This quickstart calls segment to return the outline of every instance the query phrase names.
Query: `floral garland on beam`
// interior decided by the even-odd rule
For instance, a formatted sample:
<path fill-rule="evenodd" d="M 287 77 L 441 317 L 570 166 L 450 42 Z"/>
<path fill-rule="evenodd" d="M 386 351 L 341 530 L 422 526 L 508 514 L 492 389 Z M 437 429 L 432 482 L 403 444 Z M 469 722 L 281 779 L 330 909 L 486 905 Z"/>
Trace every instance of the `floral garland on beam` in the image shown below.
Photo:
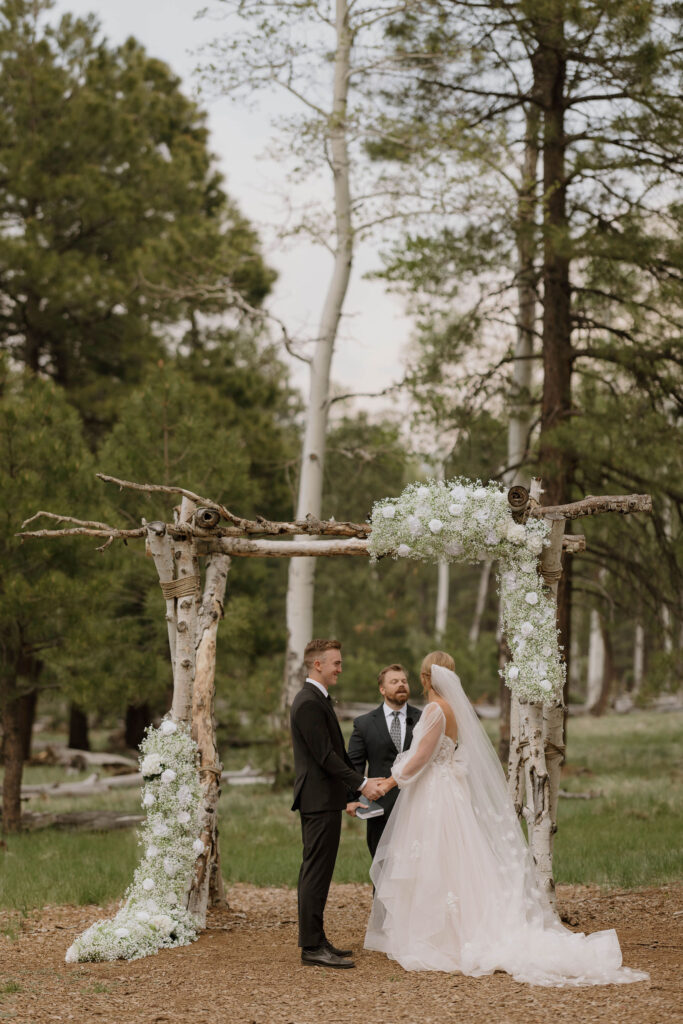
<path fill-rule="evenodd" d="M 539 572 L 538 557 L 547 541 L 549 526 L 543 519 L 532 519 L 523 524 L 514 522 L 505 490 L 493 481 L 484 486 L 479 482 L 458 479 L 453 481 L 431 481 L 427 484 L 410 484 L 397 499 L 385 499 L 374 504 L 371 517 L 372 529 L 368 547 L 373 560 L 385 555 L 435 562 L 443 561 L 475 563 L 486 559 L 497 560 L 498 585 L 502 600 L 503 625 L 512 656 L 502 674 L 508 687 L 520 700 L 553 704 L 561 698 L 566 673 L 558 642 L 555 607 Z"/>
<path fill-rule="evenodd" d="M 197 838 L 200 791 L 197 769 L 197 746 L 185 728 L 166 718 L 158 729 L 150 728 L 141 745 L 140 769 L 145 782 L 142 792 L 142 804 L 147 812 L 146 820 L 139 833 L 139 841 L 144 853 L 121 907 L 113 918 L 97 922 L 76 938 L 66 953 L 66 963 L 122 959 L 132 960 L 156 953 L 159 949 L 188 944 L 197 938 L 198 924 L 185 906 L 196 860 L 205 850 L 202 840 Z"/>

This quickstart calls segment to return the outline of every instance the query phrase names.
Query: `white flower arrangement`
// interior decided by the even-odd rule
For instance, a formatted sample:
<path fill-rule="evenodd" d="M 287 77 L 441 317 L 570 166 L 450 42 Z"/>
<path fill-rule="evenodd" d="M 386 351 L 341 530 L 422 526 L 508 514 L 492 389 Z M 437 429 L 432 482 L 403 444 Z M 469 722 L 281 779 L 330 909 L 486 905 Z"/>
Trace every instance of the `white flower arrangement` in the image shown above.
<path fill-rule="evenodd" d="M 197 938 L 198 924 L 185 906 L 197 856 L 204 852 L 204 845 L 197 835 L 199 827 L 200 791 L 197 769 L 197 748 L 186 727 L 166 719 L 159 729 L 150 728 L 141 746 L 141 768 L 145 781 L 141 804 L 149 811 L 139 834 L 139 842 L 144 852 L 119 910 L 113 918 L 97 922 L 76 938 L 66 953 L 67 963 L 121 959 L 132 960 L 152 954 L 163 948 L 189 944 Z"/>
<path fill-rule="evenodd" d="M 537 559 L 543 548 L 550 528 L 542 519 L 530 519 L 524 524 L 514 522 L 505 490 L 495 481 L 486 485 L 461 479 L 454 481 L 430 481 L 428 485 L 408 485 L 400 496 L 375 503 L 371 517 L 372 529 L 368 545 L 372 558 L 387 554 L 416 560 L 476 562 L 493 557 L 498 563 L 498 582 L 502 600 L 503 624 L 513 658 L 502 673 L 507 684 L 520 699 L 551 704 L 561 698 L 565 672 L 558 645 L 554 606 L 540 576 Z"/>

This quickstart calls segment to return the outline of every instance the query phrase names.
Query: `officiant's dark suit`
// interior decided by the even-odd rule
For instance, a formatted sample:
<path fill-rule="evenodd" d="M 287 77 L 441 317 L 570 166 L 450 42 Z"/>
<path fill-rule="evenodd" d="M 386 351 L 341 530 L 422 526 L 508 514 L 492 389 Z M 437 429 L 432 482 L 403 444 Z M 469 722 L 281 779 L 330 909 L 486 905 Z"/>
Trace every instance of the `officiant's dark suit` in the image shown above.
<path fill-rule="evenodd" d="M 355 719 L 353 731 L 349 741 L 348 754 L 355 769 L 359 772 L 366 772 L 366 762 L 368 776 L 389 777 L 393 763 L 399 752 L 391 738 L 385 712 L 385 706 L 383 702 L 378 708 Z M 395 787 L 377 801 L 384 807 L 385 815 L 367 819 L 367 845 L 373 858 L 385 827 L 398 797 L 399 787 Z M 414 727 L 420 719 L 421 711 L 416 707 L 406 703 L 405 737 L 402 746 L 402 750 L 407 750 L 411 744 Z"/>
<path fill-rule="evenodd" d="M 290 718 L 295 767 L 294 799 L 292 809 L 300 811 L 303 846 L 303 857 L 298 886 L 299 926 L 299 944 L 303 949 L 323 946 L 326 941 L 323 922 L 324 909 L 334 868 L 340 839 L 342 812 L 364 782 L 365 774 L 354 768 L 347 754 L 341 730 L 331 700 L 314 683 L 307 681 L 293 700 Z"/>

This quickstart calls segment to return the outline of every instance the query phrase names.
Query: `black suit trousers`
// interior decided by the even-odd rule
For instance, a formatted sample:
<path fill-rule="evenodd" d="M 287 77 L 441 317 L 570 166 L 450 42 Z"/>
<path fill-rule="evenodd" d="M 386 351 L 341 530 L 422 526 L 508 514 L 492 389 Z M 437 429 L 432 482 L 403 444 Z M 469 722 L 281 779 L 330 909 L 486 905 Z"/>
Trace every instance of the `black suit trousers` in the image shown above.
<path fill-rule="evenodd" d="M 300 811 L 303 848 L 303 856 L 298 883 L 299 946 L 306 948 L 317 947 L 322 944 L 325 938 L 323 915 L 336 860 L 341 832 L 342 811 L 337 810 L 306 813 Z"/>
<path fill-rule="evenodd" d="M 367 828 L 366 839 L 368 848 L 373 859 L 374 859 L 377 848 L 387 822 L 388 813 L 385 810 L 385 815 L 368 819 L 366 827 Z M 389 814 L 392 808 L 388 808 Z"/>

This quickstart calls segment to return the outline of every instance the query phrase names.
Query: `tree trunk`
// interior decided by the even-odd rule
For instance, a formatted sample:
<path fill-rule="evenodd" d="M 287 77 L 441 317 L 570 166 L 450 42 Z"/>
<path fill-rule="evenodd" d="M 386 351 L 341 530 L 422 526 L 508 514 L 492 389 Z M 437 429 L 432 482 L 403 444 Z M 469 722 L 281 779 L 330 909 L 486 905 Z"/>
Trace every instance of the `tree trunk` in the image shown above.
<path fill-rule="evenodd" d="M 69 723 L 68 746 L 73 749 L 90 751 L 90 745 L 88 731 L 88 721 L 86 713 L 74 703 L 70 703 L 69 708 Z"/>
<path fill-rule="evenodd" d="M 526 484 L 527 478 L 524 468 L 527 457 L 533 414 L 531 387 L 537 312 L 536 270 L 535 265 L 537 254 L 536 223 L 539 127 L 539 111 L 536 104 L 530 104 L 526 114 L 526 132 L 522 181 L 518 192 L 516 241 L 517 249 L 517 327 L 513 368 L 513 376 L 507 444 L 507 468 L 503 478 L 508 488 L 516 484 Z M 505 683 L 501 681 L 500 692 L 499 755 L 503 764 L 509 761 L 511 726 L 511 694 Z M 499 609 L 499 667 L 501 671 L 509 655 L 507 644 L 502 643 L 502 614 Z"/>
<path fill-rule="evenodd" d="M 590 710 L 593 715 L 599 716 L 605 713 L 608 708 L 615 678 L 613 651 L 611 639 L 605 620 L 601 616 L 600 621 L 601 638 L 603 654 L 603 670 L 600 682 L 600 691 L 597 699 Z"/>
<path fill-rule="evenodd" d="M 571 413 L 572 346 L 571 342 L 570 235 L 566 206 L 565 135 L 565 102 L 566 50 L 564 34 L 564 3 L 554 2 L 536 23 L 537 52 L 534 58 L 535 80 L 543 114 L 542 141 L 543 167 L 543 213 L 542 224 L 543 252 L 543 321 L 542 325 L 543 381 L 539 459 L 544 485 L 544 505 L 562 504 L 569 501 L 575 466 L 571 452 L 557 435 L 558 430 L 566 425 Z M 567 663 L 570 649 L 571 571 L 570 558 L 566 563 L 558 591 L 558 625 Z M 568 693 L 566 688 L 564 698 L 566 705 Z"/>
<path fill-rule="evenodd" d="M 598 703 L 602 692 L 605 671 L 605 651 L 603 639 L 603 633 L 600 612 L 594 607 L 590 613 L 590 623 L 587 673 L 586 696 L 586 707 L 591 712 Z"/>
<path fill-rule="evenodd" d="M 445 634 L 447 626 L 449 601 L 449 566 L 447 561 L 440 561 L 438 565 L 437 593 L 435 623 L 435 628 L 434 632 L 437 645 L 441 642 Z"/>
<path fill-rule="evenodd" d="M 128 705 L 125 713 L 124 736 L 125 746 L 132 750 L 137 750 L 145 736 L 145 731 L 152 721 L 152 716 L 150 707 L 148 703 L 144 703 L 135 705 Z"/>
<path fill-rule="evenodd" d="M 20 729 L 23 758 L 24 762 L 30 760 L 31 756 L 32 737 L 38 697 L 38 689 L 33 689 L 19 698 L 20 712 Z"/>
<path fill-rule="evenodd" d="M 485 609 L 492 565 L 492 560 L 488 560 L 483 563 L 481 567 L 479 583 L 476 602 L 468 637 L 470 647 L 474 648 L 478 642 L 483 614 Z"/>
<path fill-rule="evenodd" d="M 334 92 L 329 134 L 329 154 L 334 183 L 334 202 L 336 229 L 334 266 L 321 317 L 319 332 L 310 368 L 309 396 L 301 462 L 296 519 L 304 519 L 308 513 L 319 517 L 321 512 L 330 373 L 331 364 L 339 323 L 351 273 L 353 242 L 351 215 L 350 174 L 346 119 L 352 39 L 348 17 L 348 0 L 336 0 L 336 48 L 334 62 Z M 293 559 L 289 567 L 286 614 L 288 636 L 285 666 L 283 705 L 288 705 L 303 682 L 303 654 L 306 643 L 312 638 L 315 560 L 311 558 Z"/>
<path fill-rule="evenodd" d="M 2 829 L 5 834 L 20 832 L 21 827 L 21 788 L 24 754 L 22 743 L 21 726 L 21 698 L 10 694 L 3 704 L 2 718 L 4 742 L 4 763 Z"/>
<path fill-rule="evenodd" d="M 642 621 L 637 621 L 635 628 L 634 635 L 633 658 L 633 680 L 632 695 L 635 699 L 640 692 L 644 681 L 645 649 L 645 633 Z"/>
<path fill-rule="evenodd" d="M 199 771 L 202 794 L 200 818 L 200 835 L 206 851 L 196 860 L 195 871 L 188 897 L 188 908 L 205 927 L 208 903 L 224 902 L 218 838 L 217 815 L 222 767 L 216 743 L 216 730 L 214 713 L 217 624 L 223 616 L 224 599 L 230 561 L 227 556 L 219 555 L 207 560 L 203 599 L 198 619 L 198 637 L 192 707 L 192 735 L 198 745 L 200 758 Z"/>

